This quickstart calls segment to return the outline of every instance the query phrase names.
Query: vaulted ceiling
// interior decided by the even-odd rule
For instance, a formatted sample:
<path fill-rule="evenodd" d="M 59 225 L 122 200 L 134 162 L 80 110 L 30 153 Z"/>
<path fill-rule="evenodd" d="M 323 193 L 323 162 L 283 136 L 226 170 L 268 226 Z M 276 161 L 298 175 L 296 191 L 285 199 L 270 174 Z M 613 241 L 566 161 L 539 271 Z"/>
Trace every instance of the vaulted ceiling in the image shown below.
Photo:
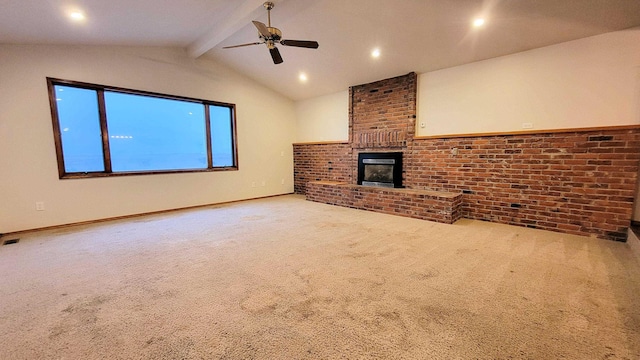
<path fill-rule="evenodd" d="M 47 0 L 7 0 L 2 2 L 0 14 L 0 44 L 75 44 L 98 45 L 171 46 L 184 48 L 188 56 L 211 58 L 295 100 L 303 99 L 344 90 L 351 86 L 411 72 L 427 72 L 603 33 L 640 26 L 640 1 L 634 0 L 360 0 L 274 0 L 275 6 L 271 13 L 271 24 L 281 30 L 285 39 L 316 40 L 320 45 L 317 50 L 277 45 L 285 63 L 274 65 L 265 44 L 223 50 L 225 46 L 259 41 L 257 30 L 250 21 L 268 22 L 262 0 Z M 480 16 L 486 21 L 482 27 L 473 27 L 472 21 Z M 71 20 L 70 14 L 75 11 L 82 13 L 85 19 Z M 379 48 L 380 56 L 374 59 L 370 52 Z M 307 76 L 306 83 L 299 79 L 301 72 Z"/>

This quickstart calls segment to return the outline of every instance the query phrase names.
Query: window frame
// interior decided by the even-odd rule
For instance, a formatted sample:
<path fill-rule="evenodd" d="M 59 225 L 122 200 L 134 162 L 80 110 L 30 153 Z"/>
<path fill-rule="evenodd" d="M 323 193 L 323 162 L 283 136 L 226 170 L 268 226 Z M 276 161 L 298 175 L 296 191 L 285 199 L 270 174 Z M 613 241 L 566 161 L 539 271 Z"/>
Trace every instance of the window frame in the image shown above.
<path fill-rule="evenodd" d="M 236 120 L 236 108 L 235 104 L 152 92 L 61 79 L 47 77 L 47 83 L 52 121 L 59 177 L 61 179 L 71 179 L 119 176 L 165 174 L 222 171 L 238 171 L 237 133 Z M 104 93 L 105 91 L 164 99 L 190 102 L 200 104 L 204 107 L 207 157 L 207 168 L 199 169 L 155 170 L 127 171 L 113 172 L 111 165 L 111 155 L 109 147 L 109 135 Z M 55 89 L 55 85 L 67 86 L 96 91 L 100 126 L 101 130 L 104 167 L 104 171 L 80 172 L 66 172 L 65 167 L 62 140 Z M 209 106 L 227 107 L 230 111 L 232 156 L 233 166 L 213 166 L 211 124 Z"/>

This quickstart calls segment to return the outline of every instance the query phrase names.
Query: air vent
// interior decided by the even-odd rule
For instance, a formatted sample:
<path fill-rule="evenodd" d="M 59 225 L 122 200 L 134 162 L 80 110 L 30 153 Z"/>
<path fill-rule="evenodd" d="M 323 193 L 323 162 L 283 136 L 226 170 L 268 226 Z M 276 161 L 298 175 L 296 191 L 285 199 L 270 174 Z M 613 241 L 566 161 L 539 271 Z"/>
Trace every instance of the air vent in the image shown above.
<path fill-rule="evenodd" d="M 2 245 L 8 245 L 15 244 L 19 242 L 19 239 L 7 239 L 9 240 L 4 240 L 2 243 Z"/>

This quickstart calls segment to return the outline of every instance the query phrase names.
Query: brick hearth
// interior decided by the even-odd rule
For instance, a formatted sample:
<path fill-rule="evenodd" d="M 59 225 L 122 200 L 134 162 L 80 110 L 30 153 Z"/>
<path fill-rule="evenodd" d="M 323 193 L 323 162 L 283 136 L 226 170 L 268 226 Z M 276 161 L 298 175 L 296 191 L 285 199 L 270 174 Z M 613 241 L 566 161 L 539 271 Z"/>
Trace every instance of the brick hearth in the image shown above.
<path fill-rule="evenodd" d="M 319 181 L 312 181 L 307 184 L 306 196 L 308 200 L 353 208 L 434 221 L 444 223 L 451 224 L 458 220 L 462 217 L 462 193 L 405 189 L 369 187 L 337 182 Z"/>

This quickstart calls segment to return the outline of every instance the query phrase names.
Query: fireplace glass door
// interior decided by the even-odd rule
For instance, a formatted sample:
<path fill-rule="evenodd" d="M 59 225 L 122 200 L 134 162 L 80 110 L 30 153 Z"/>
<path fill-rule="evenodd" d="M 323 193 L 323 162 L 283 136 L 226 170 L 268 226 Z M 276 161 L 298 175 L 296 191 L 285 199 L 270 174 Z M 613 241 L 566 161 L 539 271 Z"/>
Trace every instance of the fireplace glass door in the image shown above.
<path fill-rule="evenodd" d="M 358 184 L 367 186 L 388 187 L 402 187 L 402 153 L 396 152 L 391 153 L 360 153 L 358 167 Z"/>

